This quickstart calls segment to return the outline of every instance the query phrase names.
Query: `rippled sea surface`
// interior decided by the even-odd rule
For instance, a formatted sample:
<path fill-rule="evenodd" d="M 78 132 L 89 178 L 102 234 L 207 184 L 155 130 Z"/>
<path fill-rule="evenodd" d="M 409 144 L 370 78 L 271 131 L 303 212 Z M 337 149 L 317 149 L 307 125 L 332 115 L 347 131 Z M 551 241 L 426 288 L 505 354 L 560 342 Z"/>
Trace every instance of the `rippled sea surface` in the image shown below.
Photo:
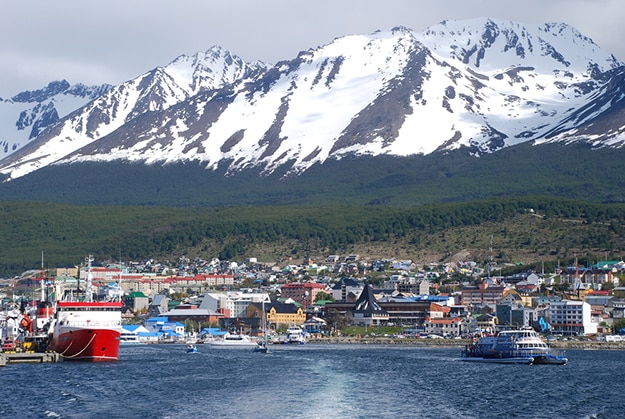
<path fill-rule="evenodd" d="M 119 362 L 102 364 L 67 362 L 55 364 L 12 364 L 0 369 L 3 386 L 0 407 L 0 418 L 11 418 L 273 418 L 625 418 L 625 351 L 574 350 L 568 351 L 569 363 L 565 366 L 476 364 L 459 361 L 460 348 L 428 348 L 407 346 L 337 345 L 270 346 L 270 353 L 260 354 L 247 349 L 220 349 L 199 345 L 199 353 L 187 355 L 184 345 L 127 345 L 121 348 Z"/>

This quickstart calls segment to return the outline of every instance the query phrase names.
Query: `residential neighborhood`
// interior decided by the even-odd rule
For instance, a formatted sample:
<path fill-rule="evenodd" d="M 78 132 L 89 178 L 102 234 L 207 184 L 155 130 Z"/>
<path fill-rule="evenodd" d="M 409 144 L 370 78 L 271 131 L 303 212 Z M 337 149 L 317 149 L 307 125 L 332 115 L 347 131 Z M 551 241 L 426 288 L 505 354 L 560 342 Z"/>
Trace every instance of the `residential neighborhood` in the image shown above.
<path fill-rule="evenodd" d="M 617 334 L 622 330 L 625 317 L 625 287 L 621 287 L 620 277 L 624 275 L 625 263 L 621 261 L 604 261 L 588 267 L 566 267 L 555 273 L 523 272 L 508 276 L 494 275 L 494 271 L 470 261 L 444 265 L 422 265 L 406 260 L 368 260 L 359 255 L 330 255 L 319 265 L 308 257 L 299 264 L 263 264 L 252 258 L 241 263 L 181 258 L 175 266 L 153 261 L 102 264 L 91 267 L 95 290 L 101 299 L 121 297 L 124 303 L 123 316 L 126 338 L 152 342 L 185 339 L 190 336 L 204 338 L 222 334 L 229 330 L 240 330 L 251 335 L 259 335 L 263 317 L 271 334 L 282 334 L 292 325 L 300 326 L 311 336 L 341 336 L 347 326 L 364 326 L 368 333 L 375 334 L 376 328 L 394 326 L 398 335 L 418 337 L 463 338 L 496 332 L 507 329 L 529 327 L 558 336 L 590 336 L 594 338 Z M 54 297 L 76 293 L 79 297 L 86 273 L 83 266 L 61 266 L 45 278 L 46 295 Z M 15 298 L 29 298 L 35 305 L 42 282 L 40 276 L 33 274 L 2 281 L 1 287 L 3 309 Z"/>

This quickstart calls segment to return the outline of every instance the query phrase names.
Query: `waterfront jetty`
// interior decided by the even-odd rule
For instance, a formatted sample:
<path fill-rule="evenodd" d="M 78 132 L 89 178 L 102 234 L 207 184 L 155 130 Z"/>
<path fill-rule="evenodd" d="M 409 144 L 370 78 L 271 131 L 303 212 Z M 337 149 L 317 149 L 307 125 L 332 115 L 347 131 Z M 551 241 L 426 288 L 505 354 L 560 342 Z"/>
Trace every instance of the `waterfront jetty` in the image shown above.
<path fill-rule="evenodd" d="M 0 367 L 10 364 L 21 363 L 39 363 L 62 362 L 63 358 L 61 355 L 55 352 L 13 352 L 9 353 L 0 353 Z"/>

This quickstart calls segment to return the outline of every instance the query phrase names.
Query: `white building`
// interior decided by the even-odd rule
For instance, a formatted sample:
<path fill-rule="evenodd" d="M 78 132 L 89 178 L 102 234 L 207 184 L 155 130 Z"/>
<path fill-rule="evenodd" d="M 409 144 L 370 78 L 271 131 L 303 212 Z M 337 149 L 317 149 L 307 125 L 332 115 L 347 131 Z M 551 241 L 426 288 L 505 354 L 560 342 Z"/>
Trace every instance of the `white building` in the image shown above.
<path fill-rule="evenodd" d="M 203 297 L 202 306 L 216 312 L 229 313 L 231 318 L 240 317 L 245 317 L 245 312 L 250 304 L 255 303 L 270 302 L 270 296 L 266 293 L 255 293 L 233 292 L 225 292 L 223 293 L 208 293 Z"/>
<path fill-rule="evenodd" d="M 588 335 L 597 333 L 597 324 L 591 321 L 591 307 L 588 303 L 580 301 L 563 300 L 558 302 L 550 302 L 547 313 L 551 327 L 553 333 L 561 333 L 567 335 Z"/>
<path fill-rule="evenodd" d="M 433 318 L 427 317 L 424 323 L 425 331 L 428 335 L 445 336 L 443 337 L 452 336 L 461 336 L 468 332 L 468 328 L 469 324 L 465 322 L 460 318 Z"/>

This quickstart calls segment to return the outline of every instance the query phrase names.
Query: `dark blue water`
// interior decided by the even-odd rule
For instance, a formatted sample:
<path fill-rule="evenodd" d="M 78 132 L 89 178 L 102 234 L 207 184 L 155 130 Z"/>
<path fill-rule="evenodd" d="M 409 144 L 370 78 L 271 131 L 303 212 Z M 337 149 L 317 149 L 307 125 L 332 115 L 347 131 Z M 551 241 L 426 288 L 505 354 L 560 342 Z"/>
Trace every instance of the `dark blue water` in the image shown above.
<path fill-rule="evenodd" d="M 459 348 L 427 348 L 404 346 L 338 345 L 270 346 L 270 354 L 258 354 L 248 350 L 211 348 L 199 345 L 199 354 L 186 354 L 184 345 L 143 345 L 122 347 L 119 362 L 104 364 L 75 363 L 41 364 L 14 364 L 0 369 L 3 387 L 0 405 L 0 418 L 192 418 L 196 417 L 261 418 L 625 418 L 625 378 L 625 351 L 568 350 L 569 364 L 565 366 L 537 366 L 464 363 L 458 360 Z"/>

